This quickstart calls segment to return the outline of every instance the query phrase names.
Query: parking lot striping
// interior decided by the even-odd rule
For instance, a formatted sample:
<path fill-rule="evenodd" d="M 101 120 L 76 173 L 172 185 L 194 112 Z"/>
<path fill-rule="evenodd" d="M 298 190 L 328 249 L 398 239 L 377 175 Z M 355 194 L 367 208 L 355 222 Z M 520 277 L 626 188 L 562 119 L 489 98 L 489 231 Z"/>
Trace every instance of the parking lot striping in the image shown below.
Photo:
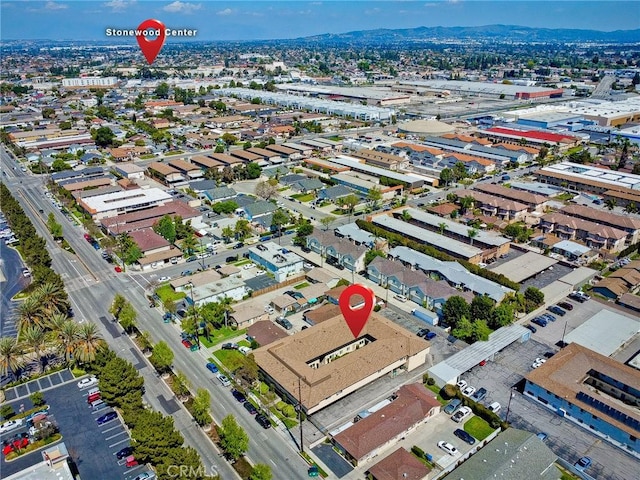
<path fill-rule="evenodd" d="M 119 422 L 118 424 L 113 426 L 110 428 L 103 430 L 102 431 L 103 435 L 105 433 L 107 433 L 118 428 L 123 428 L 121 424 Z"/>
<path fill-rule="evenodd" d="M 127 434 L 126 430 L 123 430 L 123 431 L 117 434 L 113 435 L 109 437 L 106 437 L 105 440 L 110 440 L 114 438 L 118 437 L 124 434 L 126 435 Z M 127 439 L 128 441 L 128 438 Z"/>
<path fill-rule="evenodd" d="M 109 448 L 112 448 L 123 443 L 128 443 L 130 439 L 128 437 L 127 439 L 121 440 L 115 443 L 109 445 Z M 116 455 L 117 452 L 114 452 L 113 455 Z"/>
<path fill-rule="evenodd" d="M 278 466 L 277 465 L 274 461 L 270 459 L 270 461 L 274 466 Z"/>

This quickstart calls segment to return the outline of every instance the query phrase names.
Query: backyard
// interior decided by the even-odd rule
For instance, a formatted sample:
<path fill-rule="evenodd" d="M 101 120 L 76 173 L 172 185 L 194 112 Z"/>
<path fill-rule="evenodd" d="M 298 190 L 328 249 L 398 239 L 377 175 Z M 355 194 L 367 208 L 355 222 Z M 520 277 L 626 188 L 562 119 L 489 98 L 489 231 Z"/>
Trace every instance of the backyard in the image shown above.
<path fill-rule="evenodd" d="M 485 420 L 477 416 L 475 416 L 470 419 L 464 424 L 464 430 L 475 438 L 479 440 L 483 440 L 491 434 L 494 430 Z"/>

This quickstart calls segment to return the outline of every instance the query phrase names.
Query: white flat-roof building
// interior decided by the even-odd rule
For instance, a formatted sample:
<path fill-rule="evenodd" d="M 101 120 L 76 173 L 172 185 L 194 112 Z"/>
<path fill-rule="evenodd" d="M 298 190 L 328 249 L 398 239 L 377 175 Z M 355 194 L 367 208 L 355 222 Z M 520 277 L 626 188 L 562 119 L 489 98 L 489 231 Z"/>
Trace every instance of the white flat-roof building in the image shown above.
<path fill-rule="evenodd" d="M 256 263 L 264 267 L 270 272 L 274 274 L 276 281 L 280 282 L 284 281 L 287 277 L 297 274 L 303 271 L 303 258 L 295 253 L 272 242 L 267 242 L 254 246 L 249 249 L 249 258 Z"/>
<path fill-rule="evenodd" d="M 81 198 L 77 200 L 79 206 L 92 215 L 94 219 L 99 219 L 116 216 L 120 214 L 133 212 L 161 205 L 172 201 L 172 196 L 158 188 L 150 188 L 148 189 L 138 189 L 117 191 L 91 197 Z"/>

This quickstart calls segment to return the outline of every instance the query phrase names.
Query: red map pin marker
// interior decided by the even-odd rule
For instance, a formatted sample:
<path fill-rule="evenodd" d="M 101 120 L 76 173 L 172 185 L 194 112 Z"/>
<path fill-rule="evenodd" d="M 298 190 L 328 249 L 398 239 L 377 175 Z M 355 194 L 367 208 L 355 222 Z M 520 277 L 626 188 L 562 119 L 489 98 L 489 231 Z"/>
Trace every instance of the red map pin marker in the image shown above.
<path fill-rule="evenodd" d="M 375 294 L 372 289 L 360 284 L 353 284 L 346 288 L 340 296 L 339 301 L 339 306 L 347 324 L 355 338 L 357 338 L 367 322 L 375 304 Z M 351 306 L 350 300 L 353 295 L 358 295 L 364 298 L 364 305 L 356 309 Z"/>
<path fill-rule="evenodd" d="M 165 25 L 160 21 L 153 19 L 147 19 L 140 24 L 137 29 L 139 31 L 136 37 L 138 43 L 144 56 L 149 64 L 152 64 L 162 48 L 164 44 L 166 36 L 165 29 Z M 146 36 L 142 34 L 142 31 L 153 30 L 160 34 L 153 40 L 148 40 Z"/>

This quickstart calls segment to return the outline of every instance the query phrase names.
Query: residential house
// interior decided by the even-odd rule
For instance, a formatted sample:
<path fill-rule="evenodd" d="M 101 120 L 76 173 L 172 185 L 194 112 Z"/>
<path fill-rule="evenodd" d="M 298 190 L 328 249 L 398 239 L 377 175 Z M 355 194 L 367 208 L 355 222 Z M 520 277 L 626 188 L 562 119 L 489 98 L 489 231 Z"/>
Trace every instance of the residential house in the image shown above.
<path fill-rule="evenodd" d="M 203 178 L 204 174 L 200 167 L 181 159 L 173 159 L 168 162 L 168 165 L 178 170 L 185 178 L 192 179 Z"/>
<path fill-rule="evenodd" d="M 318 191 L 318 200 L 326 200 L 331 202 L 337 204 L 339 199 L 347 196 L 354 193 L 351 189 L 343 185 L 337 185 L 328 187 Z"/>
<path fill-rule="evenodd" d="M 266 270 L 274 275 L 276 281 L 280 282 L 284 281 L 287 277 L 298 274 L 303 271 L 303 258 L 295 253 L 272 242 L 265 242 L 249 248 L 249 258 L 257 264 L 263 266 Z"/>
<path fill-rule="evenodd" d="M 302 159 L 302 154 L 297 150 L 282 145 L 272 144 L 266 146 L 265 149 L 274 152 L 280 156 L 283 160 L 288 161 L 293 161 Z"/>
<path fill-rule="evenodd" d="M 254 221 L 258 218 L 267 215 L 271 214 L 277 210 L 277 205 L 271 202 L 261 200 L 249 204 L 243 207 L 244 214 L 249 221 Z"/>
<path fill-rule="evenodd" d="M 368 473 L 372 478 L 372 480 L 426 480 L 431 469 L 428 467 L 414 455 L 403 448 L 399 448 L 392 453 L 369 468 Z"/>
<path fill-rule="evenodd" d="M 627 237 L 627 232 L 622 230 L 598 223 L 568 216 L 561 213 L 550 213 L 541 217 L 539 226 L 542 231 L 546 233 L 552 233 L 562 239 L 583 241 L 589 248 L 607 250 L 613 253 L 621 251 L 625 246 L 625 241 Z"/>
<path fill-rule="evenodd" d="M 246 304 L 244 305 L 239 305 L 234 307 L 233 312 L 229 314 L 229 320 L 240 329 L 246 328 L 258 321 L 269 320 L 269 314 L 265 312 L 265 310 L 258 305 L 254 304 Z"/>
<path fill-rule="evenodd" d="M 264 160 L 272 164 L 279 164 L 284 162 L 284 159 L 280 155 L 280 154 L 272 150 L 264 148 L 253 147 L 246 150 L 246 151 L 259 156 Z"/>
<path fill-rule="evenodd" d="M 186 179 L 179 170 L 166 164 L 159 162 L 151 162 L 147 167 L 147 169 L 149 176 L 158 180 L 168 186 L 174 185 L 184 181 Z"/>
<path fill-rule="evenodd" d="M 223 170 L 226 164 L 220 161 L 205 155 L 197 155 L 190 158 L 192 164 L 199 167 L 204 171 L 211 169 L 220 172 Z"/>
<path fill-rule="evenodd" d="M 527 205 L 529 207 L 529 211 L 542 211 L 548 200 L 548 198 L 544 196 L 520 190 L 508 188 L 501 185 L 491 184 L 477 184 L 474 189 L 487 194 L 511 200 Z"/>
<path fill-rule="evenodd" d="M 460 200 L 468 196 L 474 198 L 474 207 L 480 209 L 484 215 L 495 216 L 508 221 L 516 221 L 523 220 L 526 215 L 529 207 L 522 203 L 516 201 L 490 195 L 474 190 L 458 190 L 454 192 Z"/>
<path fill-rule="evenodd" d="M 327 263 L 332 265 L 344 267 L 348 270 L 358 272 L 364 270 L 364 264 L 365 254 L 369 249 L 362 245 L 358 245 L 345 238 L 336 237 L 332 232 L 315 230 L 307 238 L 307 247 L 326 258 Z"/>
<path fill-rule="evenodd" d="M 630 245 L 640 241 L 640 219 L 627 215 L 622 215 L 586 206 L 577 205 L 569 205 L 561 209 L 561 213 L 578 218 L 591 221 L 627 232 L 626 243 Z"/>

